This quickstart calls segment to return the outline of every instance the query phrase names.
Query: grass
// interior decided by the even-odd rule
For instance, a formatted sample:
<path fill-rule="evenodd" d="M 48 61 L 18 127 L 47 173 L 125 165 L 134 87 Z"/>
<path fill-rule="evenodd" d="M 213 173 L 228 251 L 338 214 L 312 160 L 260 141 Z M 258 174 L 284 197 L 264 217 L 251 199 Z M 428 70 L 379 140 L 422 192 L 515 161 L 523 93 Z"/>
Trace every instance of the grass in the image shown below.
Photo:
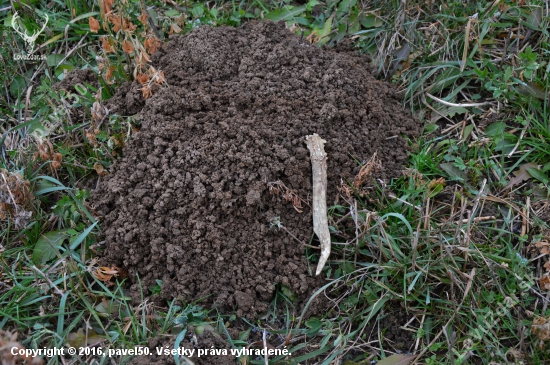
<path fill-rule="evenodd" d="M 101 19 L 101 7 L 97 3 L 75 0 L 44 2 L 32 0 L 0 4 L 0 32 L 3 38 L 0 110 L 2 137 L 0 194 L 2 217 L 0 252 L 0 344 L 18 336 L 19 346 L 34 348 L 74 345 L 115 349 L 146 345 L 149 337 L 169 333 L 181 340 L 210 331 L 234 348 L 243 348 L 265 336 L 273 346 L 287 346 L 294 355 L 271 358 L 272 364 L 325 363 L 363 364 L 386 358 L 386 364 L 395 364 L 410 352 L 420 364 L 548 364 L 549 281 L 548 234 L 550 147 L 548 4 L 542 1 L 446 2 L 308 1 L 304 4 L 262 1 L 160 2 L 115 2 L 113 10 L 131 20 L 137 29 L 117 33 L 114 23 L 96 33 L 90 18 Z M 99 108 L 91 112 L 94 102 L 109 99 L 124 80 L 138 79 L 145 97 L 163 82 L 161 75 L 147 66 L 136 50 L 153 47 L 170 33 L 183 33 L 202 24 L 237 26 L 250 19 L 286 20 L 288 26 L 312 42 L 330 47 L 348 38 L 359 51 L 369 54 L 378 76 L 394 83 L 403 94 L 404 106 L 411 109 L 425 125 L 422 136 L 415 142 L 404 176 L 384 186 L 372 180 L 352 189 L 342 205 L 330 207 L 334 254 L 325 272 L 328 282 L 316 295 L 328 295 L 333 304 L 324 317 L 304 319 L 294 310 L 293 293 L 280 284 L 268 316 L 250 324 L 231 314 L 208 311 L 197 303 L 172 302 L 159 307 L 146 300 L 136 305 L 127 294 L 123 279 L 115 282 L 98 280 L 97 272 L 123 274 L 118 268 L 99 268 L 95 257 L 104 245 L 96 239 L 100 227 L 88 202 L 89 188 L 82 184 L 88 177 L 103 173 L 139 126 L 135 119 L 112 116 L 104 122 Z M 36 40 L 45 61 L 14 60 L 27 46 L 11 27 L 12 10 L 17 10 L 26 29 L 39 29 L 46 13 L 50 16 L 46 29 Z M 83 66 L 101 74 L 101 93 L 90 84 L 68 93 L 52 90 L 65 71 Z M 395 332 L 411 333 L 410 347 L 395 347 Z M 108 363 L 107 359 L 88 352 L 76 361 Z M 385 324 L 401 312 L 408 323 Z M 251 356 L 241 363 L 264 364 L 263 358 Z M 161 288 L 162 281 L 154 288 L 142 288 L 144 296 Z M 238 339 L 228 336 L 231 329 L 239 330 Z M 112 358 L 116 363 L 129 361 L 126 356 Z M 312 268 L 317 256 L 308 249 Z M 55 356 L 45 361 L 54 364 L 62 361 Z M 151 21 L 137 19 L 146 11 Z"/>

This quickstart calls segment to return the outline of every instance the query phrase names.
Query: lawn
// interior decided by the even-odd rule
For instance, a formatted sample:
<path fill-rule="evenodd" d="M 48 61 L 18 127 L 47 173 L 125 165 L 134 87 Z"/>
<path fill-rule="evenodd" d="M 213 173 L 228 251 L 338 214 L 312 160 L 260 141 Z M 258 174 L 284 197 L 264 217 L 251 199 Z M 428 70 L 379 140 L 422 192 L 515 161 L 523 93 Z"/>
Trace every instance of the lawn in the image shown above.
<path fill-rule="evenodd" d="M 269 364 L 550 364 L 550 189 L 550 64 L 549 3 L 542 0 L 449 1 L 287 1 L 99 0 L 17 0 L 0 2 L 0 89 L 0 154 L 0 357 L 6 365 L 27 359 L 22 355 L 13 355 L 10 349 L 81 349 L 79 355 L 42 356 L 43 363 L 128 363 L 133 357 L 121 350 L 148 347 L 152 338 L 169 338 L 171 348 L 208 335 L 239 351 L 239 364 L 268 364 L 263 355 L 245 354 L 249 348 L 286 348 L 291 355 L 270 356 Z M 149 65 L 150 57 L 169 38 L 203 26 L 239 26 L 250 20 L 285 22 L 288 28 L 313 46 L 353 50 L 368 55 L 376 78 L 392 83 L 401 96 L 403 108 L 411 110 L 423 127 L 419 139 L 407 141 L 412 149 L 401 177 L 386 182 L 358 177 L 357 184 L 351 182 L 347 201 L 328 207 L 328 220 L 332 235 L 332 255 L 323 273 L 326 283 L 313 297 L 326 295 L 332 302 L 324 316 L 306 318 L 294 310 L 295 295 L 280 284 L 266 314 L 252 323 L 234 313 L 224 313 L 177 299 L 161 303 L 150 298 L 161 292 L 163 282 L 141 290 L 143 300 L 136 306 L 130 299 L 124 268 L 100 266 L 102 224 L 89 199 L 98 177 L 104 176 L 140 127 L 138 116 L 105 115 L 103 106 L 126 81 L 139 82 L 144 99 L 170 81 Z M 98 76 L 99 84 L 82 82 L 70 93 L 56 86 L 74 69 L 86 69 Z M 303 251 L 314 268 L 318 257 L 310 246 Z M 172 360 L 180 365 L 194 362 L 177 353 Z M 397 341 L 403 333 L 409 341 Z"/>

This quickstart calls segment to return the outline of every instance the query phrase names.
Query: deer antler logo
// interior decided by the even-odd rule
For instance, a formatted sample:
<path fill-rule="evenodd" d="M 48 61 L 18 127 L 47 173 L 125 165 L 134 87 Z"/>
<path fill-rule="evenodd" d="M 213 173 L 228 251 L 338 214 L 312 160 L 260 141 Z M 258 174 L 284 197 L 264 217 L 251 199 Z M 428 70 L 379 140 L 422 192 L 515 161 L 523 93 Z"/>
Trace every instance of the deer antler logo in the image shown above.
<path fill-rule="evenodd" d="M 42 28 L 38 31 L 33 32 L 30 36 L 27 33 L 27 28 L 22 31 L 17 20 L 20 18 L 17 12 L 13 16 L 11 23 L 12 28 L 22 37 L 26 44 L 27 53 L 29 54 L 33 53 L 35 42 L 38 37 L 44 30 L 49 20 L 48 14 L 45 14 L 45 22 Z"/>

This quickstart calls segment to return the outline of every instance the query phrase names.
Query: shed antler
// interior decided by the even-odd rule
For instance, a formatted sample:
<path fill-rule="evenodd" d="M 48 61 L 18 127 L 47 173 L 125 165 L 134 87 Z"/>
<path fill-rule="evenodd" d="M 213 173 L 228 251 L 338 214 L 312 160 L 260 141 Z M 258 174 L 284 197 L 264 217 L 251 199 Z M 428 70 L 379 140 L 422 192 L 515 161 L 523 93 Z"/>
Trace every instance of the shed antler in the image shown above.
<path fill-rule="evenodd" d="M 34 48 L 34 44 L 39 35 L 44 31 L 49 20 L 48 14 L 45 14 L 45 22 L 42 28 L 38 31 L 33 32 L 30 36 L 26 34 L 26 29 L 23 31 L 21 30 L 17 21 L 20 18 L 17 11 L 12 18 L 11 25 L 14 30 L 22 37 L 25 42 L 27 46 L 27 52 L 31 54 Z"/>

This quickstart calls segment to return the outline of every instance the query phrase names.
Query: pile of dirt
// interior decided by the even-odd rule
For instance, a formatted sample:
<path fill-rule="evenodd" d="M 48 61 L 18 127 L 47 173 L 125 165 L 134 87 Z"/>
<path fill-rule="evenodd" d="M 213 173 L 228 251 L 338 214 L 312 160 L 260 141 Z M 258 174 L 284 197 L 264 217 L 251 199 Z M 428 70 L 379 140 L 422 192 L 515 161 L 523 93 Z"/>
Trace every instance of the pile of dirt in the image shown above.
<path fill-rule="evenodd" d="M 173 37 L 153 58 L 154 67 L 164 72 L 169 87 L 160 89 L 148 100 L 139 99 L 138 84 L 125 85 L 109 103 L 109 108 L 120 114 L 140 112 L 141 130 L 129 144 L 93 197 L 98 212 L 105 216 L 103 226 L 106 243 L 104 262 L 121 266 L 129 270 L 136 298 L 140 296 L 136 273 L 146 291 L 162 279 L 161 298 L 181 297 L 189 301 L 203 298 L 202 304 L 213 305 L 253 318 L 265 311 L 277 284 L 285 285 L 302 300 L 307 299 L 324 280 L 310 275 L 303 245 L 296 241 L 308 242 L 312 235 L 311 211 L 307 204 L 312 187 L 310 162 L 304 136 L 316 133 L 327 141 L 325 149 L 328 155 L 328 206 L 335 201 L 342 179 L 353 178 L 363 163 L 376 151 L 383 164 L 377 176 L 385 179 L 399 175 L 408 150 L 404 136 L 415 137 L 419 131 L 419 123 L 401 107 L 399 97 L 391 86 L 374 78 L 365 58 L 351 53 L 320 49 L 288 31 L 283 24 L 250 22 L 239 28 L 198 28 L 184 36 Z M 283 197 L 269 190 L 269 182 L 281 182 L 303 200 L 301 213 Z M 278 221 L 286 229 L 276 228 Z"/>

